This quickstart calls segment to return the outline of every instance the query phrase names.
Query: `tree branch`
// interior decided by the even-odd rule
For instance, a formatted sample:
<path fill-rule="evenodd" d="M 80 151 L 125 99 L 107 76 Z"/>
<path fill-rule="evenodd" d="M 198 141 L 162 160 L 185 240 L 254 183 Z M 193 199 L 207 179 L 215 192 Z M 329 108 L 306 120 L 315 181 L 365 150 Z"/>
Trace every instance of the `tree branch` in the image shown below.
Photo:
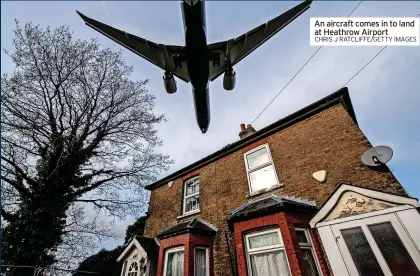
<path fill-rule="evenodd" d="M 8 212 L 2 207 L 1 210 L 1 215 L 4 219 L 10 223 L 16 220 L 16 216 L 15 215 Z"/>
<path fill-rule="evenodd" d="M 18 174 L 17 176 L 21 176 L 22 178 L 28 182 L 28 184 L 33 185 L 31 186 L 36 186 L 37 182 L 30 177 L 14 162 L 8 159 L 4 156 L 2 154 L 1 159 L 5 161 L 12 166 L 16 170 Z M 19 188 L 17 186 L 16 189 L 24 189 L 29 193 L 29 192 L 23 185 L 19 185 Z M 9 184 L 13 185 L 12 183 Z M 3 175 L 2 178 L 3 180 Z"/>

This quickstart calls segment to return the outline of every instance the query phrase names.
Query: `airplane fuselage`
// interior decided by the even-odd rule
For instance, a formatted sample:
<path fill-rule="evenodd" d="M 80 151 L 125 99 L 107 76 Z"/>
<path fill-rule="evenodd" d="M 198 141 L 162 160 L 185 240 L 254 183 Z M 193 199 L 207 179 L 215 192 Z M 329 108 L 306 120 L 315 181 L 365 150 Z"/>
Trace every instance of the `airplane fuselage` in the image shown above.
<path fill-rule="evenodd" d="M 206 22 L 205 5 L 203 1 L 190 1 L 186 0 L 181 2 L 183 18 L 185 37 L 186 56 L 188 72 L 191 82 L 197 122 L 203 134 L 207 131 L 209 125 L 210 119 L 209 88 L 209 63 L 207 46 L 206 27 Z"/>
<path fill-rule="evenodd" d="M 208 44 L 206 34 L 206 21 L 205 2 L 201 0 L 181 0 L 181 5 L 184 28 L 185 46 L 173 45 L 168 45 L 157 43 L 112 27 L 88 17 L 77 11 L 87 25 L 158 67 L 164 70 L 163 83 L 167 93 L 172 94 L 177 92 L 176 77 L 185 82 L 191 82 L 197 123 L 202 133 L 206 133 L 209 126 L 210 118 L 209 83 L 223 74 L 223 88 L 228 91 L 234 90 L 236 80 L 236 74 L 232 67 L 252 52 L 308 9 L 313 0 L 306 0 L 273 19 L 235 38 L 229 40 Z"/>

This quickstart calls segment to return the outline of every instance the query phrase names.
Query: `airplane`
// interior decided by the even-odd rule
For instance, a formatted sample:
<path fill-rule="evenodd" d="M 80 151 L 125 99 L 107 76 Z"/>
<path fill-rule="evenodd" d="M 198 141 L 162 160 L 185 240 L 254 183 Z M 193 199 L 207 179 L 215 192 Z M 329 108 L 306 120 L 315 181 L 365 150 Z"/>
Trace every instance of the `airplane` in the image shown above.
<path fill-rule="evenodd" d="M 115 28 L 90 18 L 77 11 L 87 26 L 92 28 L 136 54 L 164 70 L 163 82 L 167 93 L 172 94 L 178 90 L 174 76 L 187 83 L 191 82 L 197 123 L 203 135 L 207 132 L 210 121 L 209 81 L 213 81 L 224 73 L 223 86 L 225 90 L 233 90 L 236 83 L 236 74 L 233 67 L 244 58 L 310 8 L 311 0 L 306 0 L 277 17 L 247 32 L 236 38 L 220 42 L 208 44 L 206 36 L 206 22 L 205 1 L 181 0 L 185 39 L 185 46 L 180 46 L 159 44 Z"/>

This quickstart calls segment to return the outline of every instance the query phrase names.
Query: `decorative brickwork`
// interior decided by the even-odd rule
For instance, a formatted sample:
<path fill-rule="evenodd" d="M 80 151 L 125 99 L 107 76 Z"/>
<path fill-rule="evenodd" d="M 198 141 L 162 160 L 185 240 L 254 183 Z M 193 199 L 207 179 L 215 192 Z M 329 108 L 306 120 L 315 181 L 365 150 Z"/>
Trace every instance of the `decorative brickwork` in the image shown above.
<path fill-rule="evenodd" d="M 264 144 L 268 142 L 268 138 L 264 138 L 243 148 L 241 150 L 242 153 L 245 153 L 252 149 Z"/>
<path fill-rule="evenodd" d="M 186 180 L 195 176 L 199 174 L 199 170 L 197 170 L 192 172 L 191 172 L 187 174 L 182 177 L 183 180 Z"/>

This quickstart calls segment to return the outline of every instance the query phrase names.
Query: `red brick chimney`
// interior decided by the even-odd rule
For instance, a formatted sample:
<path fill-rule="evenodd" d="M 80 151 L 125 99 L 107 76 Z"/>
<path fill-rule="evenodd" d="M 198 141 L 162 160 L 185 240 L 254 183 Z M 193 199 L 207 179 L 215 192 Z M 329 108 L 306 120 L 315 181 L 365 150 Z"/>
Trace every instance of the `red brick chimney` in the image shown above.
<path fill-rule="evenodd" d="M 242 139 L 251 135 L 257 131 L 250 125 L 252 124 L 248 124 L 246 128 L 245 129 L 245 124 L 241 124 L 240 126 L 241 130 L 239 134 L 240 138 Z"/>

